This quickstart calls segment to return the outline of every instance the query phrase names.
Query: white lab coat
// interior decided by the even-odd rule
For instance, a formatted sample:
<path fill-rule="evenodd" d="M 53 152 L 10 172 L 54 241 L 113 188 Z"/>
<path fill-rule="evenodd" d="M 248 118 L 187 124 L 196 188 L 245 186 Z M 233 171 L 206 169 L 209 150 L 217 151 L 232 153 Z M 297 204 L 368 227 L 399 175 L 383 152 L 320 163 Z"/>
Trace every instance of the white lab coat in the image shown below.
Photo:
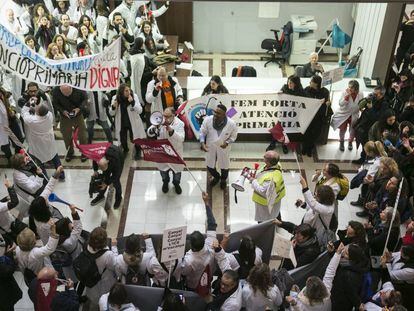
<path fill-rule="evenodd" d="M 24 42 L 24 36 L 29 33 L 29 29 L 26 24 L 26 23 L 20 21 L 20 19 L 15 17 L 13 21 L 12 22 L 6 21 L 4 26 L 11 32 L 15 35 L 23 42 Z"/>
<path fill-rule="evenodd" d="M 102 311 L 115 310 L 115 308 L 111 309 L 109 309 L 108 299 L 109 297 L 109 293 L 105 293 L 107 294 L 102 295 L 99 300 L 99 311 Z M 135 307 L 132 303 L 127 303 L 121 305 L 119 310 L 126 311 L 139 311 L 139 309 Z"/>
<path fill-rule="evenodd" d="M 34 196 L 30 195 L 22 190 L 19 188 L 21 188 L 30 193 L 35 194 L 43 185 L 43 178 L 36 175 L 32 175 L 28 177 L 25 173 L 14 169 L 13 174 L 13 182 L 16 186 L 15 187 L 16 193 L 19 197 L 19 203 L 16 208 L 19 212 L 21 217 L 25 217 L 28 216 L 28 212 L 30 205 L 34 198 Z"/>
<path fill-rule="evenodd" d="M 181 279 L 181 274 L 182 268 L 179 260 L 176 267 L 175 266 L 175 260 L 171 262 L 170 261 L 163 263 L 168 271 L 164 270 L 156 256 L 152 256 L 150 260 L 147 265 L 147 269 L 150 274 L 153 275 L 152 279 L 155 284 L 159 287 L 165 287 L 167 284 L 169 276 L 169 271 L 171 265 L 171 275 L 179 282 Z M 174 268 L 175 267 L 175 271 Z"/>
<path fill-rule="evenodd" d="M 168 9 L 168 8 L 165 4 L 158 9 L 154 10 L 151 11 L 152 15 L 154 18 L 154 20 L 152 24 L 152 30 L 153 34 L 155 32 L 160 34 L 160 32 L 155 18 L 156 18 L 164 14 Z M 146 19 L 141 16 L 137 16 L 135 20 L 136 27 L 136 31 L 140 31 L 139 30 L 141 27 L 141 23 Z"/>
<path fill-rule="evenodd" d="M 79 241 L 82 230 L 82 225 L 81 220 L 73 220 L 73 227 L 72 231 L 70 235 L 62 244 L 57 247 L 63 250 L 70 254 L 73 260 L 77 258 L 82 251 L 82 246 Z M 62 268 L 66 279 L 70 278 L 75 283 L 78 281 L 72 266 L 73 265 L 66 267 Z"/>
<path fill-rule="evenodd" d="M 133 107 L 129 107 L 127 108 L 133 134 L 133 139 L 142 138 L 140 139 L 146 138 L 146 134 L 144 128 L 140 115 L 143 109 L 139 101 L 138 95 L 134 93 L 133 96 L 134 96 L 135 104 Z M 118 104 L 118 108 L 114 109 L 114 101 L 117 99 L 115 95 L 112 100 L 112 106 L 110 110 L 109 110 L 111 115 L 115 116 L 115 138 L 120 142 L 121 118 L 120 104 Z"/>
<path fill-rule="evenodd" d="M 99 37 L 91 33 L 89 33 L 86 41 L 90 48 L 91 48 L 91 52 L 92 54 L 96 54 L 100 52 L 101 50 L 101 46 L 102 42 L 100 41 Z M 82 37 L 78 37 L 77 40 L 77 44 L 78 44 L 84 41 Z"/>
<path fill-rule="evenodd" d="M 171 144 L 180 157 L 183 159 L 183 151 L 184 147 L 183 145 L 185 137 L 184 123 L 176 117 L 174 117 L 173 123 L 169 126 L 175 131 L 171 137 L 168 133 L 165 126 L 161 126 L 159 130 L 159 135 L 156 139 L 168 139 Z M 160 171 L 167 171 L 171 169 L 175 172 L 180 172 L 184 170 L 184 165 L 182 164 L 158 163 L 157 166 Z M 149 132 L 147 136 L 151 136 Z"/>
<path fill-rule="evenodd" d="M 69 45 L 71 55 L 73 55 L 77 54 L 77 44 L 76 44 L 78 36 L 78 31 L 75 27 L 71 26 L 69 26 L 69 28 L 66 38 L 71 40 L 75 42 L 74 44 L 67 42 L 68 47 Z M 58 26 L 56 29 L 56 33 L 58 34 L 62 34 Z"/>
<path fill-rule="evenodd" d="M 155 86 L 159 81 L 154 79 L 148 83 L 147 88 L 146 97 L 146 101 L 151 104 L 151 114 L 155 111 L 162 111 L 164 110 L 162 100 L 162 91 L 158 92 L 157 96 L 154 97 L 153 93 Z M 175 98 L 176 100 L 179 96 L 183 97 L 183 94 L 181 86 L 180 86 L 176 77 L 172 77 L 172 79 L 175 83 L 174 88 L 175 94 Z"/>
<path fill-rule="evenodd" d="M 204 120 L 201 127 L 200 132 L 202 134 L 206 137 L 206 144 L 208 151 L 206 154 L 206 166 L 211 168 L 215 168 L 216 164 L 221 169 L 229 169 L 230 161 L 230 157 L 231 143 L 235 142 L 237 138 L 237 125 L 232 119 L 228 118 L 227 123 L 219 136 L 217 131 L 213 127 L 213 116 L 207 116 Z M 219 146 L 226 141 L 229 145 L 224 149 Z"/>
<path fill-rule="evenodd" d="M 198 252 L 194 252 L 190 250 L 186 253 L 181 264 L 182 266 L 182 273 L 186 278 L 186 284 L 188 288 L 192 289 L 196 288 L 203 273 L 208 264 L 210 268 L 210 275 L 212 276 L 215 269 L 215 252 L 212 247 L 212 243 L 216 238 L 216 231 L 207 231 L 204 248 Z"/>
<path fill-rule="evenodd" d="M 53 114 L 49 111 L 44 117 L 34 114 L 30 114 L 30 107 L 24 106 L 21 111 L 21 114 L 25 124 L 25 128 L 26 138 L 28 142 L 29 148 L 29 153 L 33 155 L 43 163 L 50 161 L 57 153 L 55 138 L 53 128 Z"/>
<path fill-rule="evenodd" d="M 263 311 L 266 307 L 270 307 L 272 311 L 273 310 L 277 310 L 282 303 L 282 296 L 277 286 L 273 284 L 273 287 L 269 288 L 267 292 L 267 298 L 258 289 L 255 293 L 249 283 L 246 283 L 242 290 L 243 305 L 246 309 L 246 311 Z"/>
<path fill-rule="evenodd" d="M 54 252 L 57 246 L 58 242 L 58 238 L 53 238 L 55 237 L 50 236 L 46 245 L 41 247 L 35 247 L 30 251 L 22 251 L 19 246 L 16 249 L 16 257 L 18 265 L 20 271 L 24 272 L 25 268 L 29 268 L 31 270 L 36 274 L 45 266 L 51 266 L 49 256 Z"/>
<path fill-rule="evenodd" d="M 348 92 L 344 91 L 339 102 L 339 110 L 335 111 L 331 121 L 331 127 L 335 130 L 339 127 L 350 117 L 352 117 L 351 123 L 354 124 L 359 116 L 359 108 L 358 103 L 364 96 L 362 92 L 359 92 L 354 101 L 352 97 L 353 96 L 349 96 L 348 102 L 345 98 Z"/>
<path fill-rule="evenodd" d="M 130 28 L 133 29 L 135 28 L 135 18 L 137 14 L 139 7 L 145 2 L 141 1 L 133 1 L 132 6 L 128 6 L 124 1 L 116 7 L 111 13 L 109 16 L 109 20 L 113 21 L 113 17 L 114 13 L 119 12 Z"/>
<path fill-rule="evenodd" d="M 145 55 L 142 53 L 138 53 L 136 54 L 130 55 L 131 69 L 131 88 L 134 93 L 138 95 L 140 102 L 143 103 L 144 99 L 142 98 L 141 81 L 142 77 L 145 67 Z"/>
<path fill-rule="evenodd" d="M 107 96 L 104 92 L 100 91 L 97 92 L 97 98 L 98 102 L 97 104 L 98 108 L 98 112 L 96 108 L 94 92 L 88 91 L 87 93 L 89 109 L 89 115 L 87 119 L 87 121 L 94 121 L 98 120 L 103 121 L 107 121 L 108 117 L 107 119 L 106 109 L 104 106 L 104 101 L 108 101 L 108 97 Z"/>
<path fill-rule="evenodd" d="M 1 123 L 0 130 L 0 146 L 9 144 L 9 139 L 8 135 L 4 129 L 3 127 L 5 126 L 8 127 L 9 125 L 7 110 L 5 105 L 0 99 L 0 125 Z"/>
<path fill-rule="evenodd" d="M 11 224 L 14 220 L 8 208 L 8 202 L 0 202 L 0 225 L 1 231 L 10 232 L 10 228 Z"/>

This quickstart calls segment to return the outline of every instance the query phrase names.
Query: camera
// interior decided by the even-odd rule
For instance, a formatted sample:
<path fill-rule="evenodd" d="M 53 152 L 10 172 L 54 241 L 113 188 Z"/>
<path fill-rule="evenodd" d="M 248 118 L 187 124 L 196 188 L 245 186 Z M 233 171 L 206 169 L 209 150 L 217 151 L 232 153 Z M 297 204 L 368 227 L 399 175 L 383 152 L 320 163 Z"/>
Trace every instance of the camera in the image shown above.
<path fill-rule="evenodd" d="M 75 112 L 71 111 L 73 112 L 68 113 L 69 117 L 70 118 L 74 118 L 76 116 Z"/>
<path fill-rule="evenodd" d="M 98 193 L 100 191 L 99 187 L 104 183 L 104 179 L 103 174 L 99 174 L 97 175 L 95 177 L 95 175 L 91 177 L 91 180 L 89 186 L 89 195 L 91 199 L 94 193 Z"/>

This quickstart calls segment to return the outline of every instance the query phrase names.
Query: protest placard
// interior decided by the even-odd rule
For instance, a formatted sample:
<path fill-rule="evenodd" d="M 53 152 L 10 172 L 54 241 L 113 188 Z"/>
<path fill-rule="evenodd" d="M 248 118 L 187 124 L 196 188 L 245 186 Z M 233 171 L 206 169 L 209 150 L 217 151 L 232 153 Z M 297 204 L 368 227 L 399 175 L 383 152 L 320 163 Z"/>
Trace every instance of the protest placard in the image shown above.
<path fill-rule="evenodd" d="M 163 235 L 162 244 L 161 261 L 162 263 L 178 259 L 184 258 L 186 240 L 187 228 L 186 226 L 169 229 L 164 230 Z"/>
<path fill-rule="evenodd" d="M 294 267 L 296 267 L 297 263 L 292 244 L 292 242 L 287 238 L 278 233 L 275 232 L 273 248 L 272 255 L 278 256 L 283 258 L 287 258 L 291 260 Z"/>
<path fill-rule="evenodd" d="M 342 80 L 344 76 L 344 67 L 339 67 L 332 70 L 328 71 L 322 73 L 322 86 L 326 86 Z"/>

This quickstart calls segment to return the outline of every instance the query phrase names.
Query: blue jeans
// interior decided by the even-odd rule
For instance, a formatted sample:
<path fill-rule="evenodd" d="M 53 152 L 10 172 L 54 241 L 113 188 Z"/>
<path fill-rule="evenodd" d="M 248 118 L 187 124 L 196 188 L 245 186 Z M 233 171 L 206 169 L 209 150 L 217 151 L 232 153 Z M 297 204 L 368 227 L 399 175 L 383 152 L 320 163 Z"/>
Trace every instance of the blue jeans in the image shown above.
<path fill-rule="evenodd" d="M 101 126 L 106 136 L 108 142 L 112 142 L 113 140 L 111 130 L 107 121 L 96 120 L 92 120 L 90 121 L 86 121 L 87 126 L 88 138 L 88 143 L 91 144 L 93 139 L 94 133 L 94 126 L 95 122 Z"/>
<path fill-rule="evenodd" d="M 175 185 L 178 184 L 176 185 L 180 184 L 181 178 L 181 172 L 179 172 L 175 173 L 172 169 L 170 169 L 166 171 L 160 171 L 160 172 L 162 179 L 163 183 L 169 183 L 170 179 L 169 172 L 171 171 L 173 174 L 173 182 L 171 182 Z"/>

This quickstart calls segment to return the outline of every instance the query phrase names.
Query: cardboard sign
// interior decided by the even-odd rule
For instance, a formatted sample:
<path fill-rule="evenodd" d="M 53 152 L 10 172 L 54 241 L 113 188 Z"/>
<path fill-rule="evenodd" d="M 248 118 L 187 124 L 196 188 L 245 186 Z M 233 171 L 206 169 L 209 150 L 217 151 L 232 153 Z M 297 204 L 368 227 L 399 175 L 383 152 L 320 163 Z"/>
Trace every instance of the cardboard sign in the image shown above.
<path fill-rule="evenodd" d="M 163 235 L 162 244 L 161 261 L 162 263 L 167 262 L 178 259 L 184 257 L 186 241 L 187 227 L 185 226 L 169 229 L 164 230 Z"/>
<path fill-rule="evenodd" d="M 339 67 L 332 70 L 322 73 L 322 86 L 326 86 L 342 80 L 344 76 L 344 67 Z"/>
<path fill-rule="evenodd" d="M 294 267 L 296 267 L 297 263 L 292 244 L 290 240 L 291 239 L 286 238 L 280 234 L 279 234 L 275 232 L 274 240 L 273 249 L 272 255 L 278 256 L 283 258 L 287 258 L 291 260 Z"/>

